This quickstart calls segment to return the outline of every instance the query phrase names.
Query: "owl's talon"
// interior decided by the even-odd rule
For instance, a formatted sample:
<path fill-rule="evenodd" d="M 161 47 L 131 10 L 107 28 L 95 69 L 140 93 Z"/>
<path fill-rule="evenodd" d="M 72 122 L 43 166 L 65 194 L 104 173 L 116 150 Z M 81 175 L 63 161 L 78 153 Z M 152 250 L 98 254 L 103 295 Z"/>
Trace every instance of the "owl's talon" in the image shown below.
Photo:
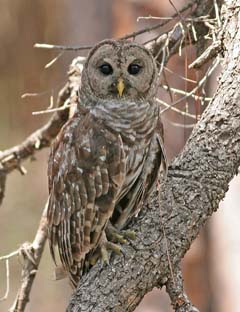
<path fill-rule="evenodd" d="M 109 265 L 109 259 L 108 252 L 106 246 L 107 243 L 106 243 L 100 247 L 100 251 L 101 257 L 103 264 Z"/>
<path fill-rule="evenodd" d="M 121 255 L 122 251 L 122 248 L 118 245 L 108 241 L 107 240 L 106 245 L 107 249 L 114 252 L 115 253 L 119 255 Z"/>
<path fill-rule="evenodd" d="M 127 243 L 128 240 L 134 240 L 136 239 L 136 235 L 134 231 L 130 230 L 117 230 L 114 226 L 109 223 L 106 229 L 106 233 L 108 240 L 112 241 L 113 242 L 123 244 Z"/>
<path fill-rule="evenodd" d="M 118 255 L 124 254 L 123 250 L 122 249 L 119 245 L 112 242 L 108 240 L 104 232 L 98 246 L 98 247 L 91 257 L 88 260 L 91 266 L 94 266 L 99 259 L 101 259 L 103 264 L 109 265 L 109 251 L 111 251 L 117 254 Z"/>
<path fill-rule="evenodd" d="M 134 231 L 130 230 L 125 230 L 121 232 L 124 234 L 122 235 L 125 235 L 123 236 L 127 238 L 125 239 L 134 240 L 136 239 L 136 233 Z"/>

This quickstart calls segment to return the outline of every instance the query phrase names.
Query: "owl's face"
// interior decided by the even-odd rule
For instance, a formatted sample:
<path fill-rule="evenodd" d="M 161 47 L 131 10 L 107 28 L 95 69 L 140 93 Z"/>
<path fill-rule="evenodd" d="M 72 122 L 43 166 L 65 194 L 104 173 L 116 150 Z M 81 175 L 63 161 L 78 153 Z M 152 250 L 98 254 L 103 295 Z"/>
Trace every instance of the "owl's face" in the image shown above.
<path fill-rule="evenodd" d="M 83 79 L 87 79 L 88 88 L 94 97 L 99 99 L 112 99 L 116 98 L 131 99 L 131 100 L 144 98 L 144 99 L 153 97 L 156 89 L 157 71 L 154 59 L 149 51 L 144 46 L 130 42 L 108 40 L 102 42 L 91 51 L 86 62 L 84 70 Z M 86 80 L 83 85 L 86 83 Z"/>

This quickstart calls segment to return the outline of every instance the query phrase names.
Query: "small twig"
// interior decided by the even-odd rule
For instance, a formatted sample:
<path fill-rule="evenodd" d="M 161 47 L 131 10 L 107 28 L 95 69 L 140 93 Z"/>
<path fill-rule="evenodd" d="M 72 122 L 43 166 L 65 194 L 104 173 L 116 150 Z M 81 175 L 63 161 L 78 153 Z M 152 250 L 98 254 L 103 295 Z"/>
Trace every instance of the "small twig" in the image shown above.
<path fill-rule="evenodd" d="M 16 250 L 9 254 L 4 256 L 0 257 L 0 261 L 7 260 L 8 260 L 13 257 L 19 254 L 19 250 L 20 249 Z"/>
<path fill-rule="evenodd" d="M 157 98 L 156 97 L 156 101 L 160 104 L 171 110 L 176 111 L 174 112 L 181 114 L 179 115 L 185 116 L 191 118 L 195 120 L 198 120 L 199 118 L 199 116 L 194 115 L 183 111 L 174 107 L 171 106 L 171 104 L 169 104 Z"/>
<path fill-rule="evenodd" d="M 188 96 L 193 97 L 195 100 L 210 101 L 213 99 L 209 97 L 206 97 L 193 94 L 189 92 L 182 90 L 170 87 L 171 91 L 174 93 L 175 93 Z M 169 86 L 165 85 L 161 85 L 159 86 L 168 91 L 169 90 Z"/>
<path fill-rule="evenodd" d="M 199 81 L 198 85 L 189 92 L 188 93 L 188 94 L 174 102 L 175 103 L 171 103 L 171 105 L 163 110 L 161 113 L 162 114 L 168 110 L 172 107 L 185 100 L 189 97 L 193 95 L 205 82 L 213 72 L 216 68 L 218 66 L 219 62 L 218 60 L 215 60 L 213 64 L 208 70 L 203 78 Z"/>
<path fill-rule="evenodd" d="M 221 50 L 221 41 L 219 40 L 214 42 L 197 58 L 197 59 L 188 66 L 189 69 L 194 68 L 194 69 L 198 69 L 200 68 L 209 61 L 217 56 Z"/>
<path fill-rule="evenodd" d="M 49 108 L 45 110 L 40 111 L 32 112 L 32 115 L 38 115 L 50 113 L 60 111 L 62 111 L 66 109 L 71 107 L 71 106 L 69 103 L 68 105 L 60 106 L 62 107 L 53 108 Z"/>
<path fill-rule="evenodd" d="M 0 301 L 3 301 L 7 299 L 9 294 L 10 286 L 10 280 L 9 265 L 9 259 L 6 259 L 5 264 L 6 262 L 6 290 L 4 296 L 0 298 Z"/>
<path fill-rule="evenodd" d="M 89 50 L 90 49 L 94 46 L 92 45 L 85 45 L 75 46 L 55 45 L 43 43 L 35 43 L 34 46 L 35 48 L 50 49 L 55 49 L 69 51 Z M 135 32 L 133 32 L 118 39 L 122 39 L 124 40 L 132 38 L 136 38 L 135 37 L 154 30 L 158 29 L 162 27 L 170 21 L 168 20 L 167 20 L 151 27 L 148 27 Z M 193 6 L 195 4 L 194 1 L 191 1 L 178 12 L 183 12 L 187 10 Z M 173 18 L 177 17 L 177 14 L 175 14 L 174 13 Z"/>
<path fill-rule="evenodd" d="M 215 13 L 215 14 L 217 21 L 218 27 L 221 27 L 221 20 L 219 12 L 219 8 L 216 0 L 213 0 L 214 7 Z"/>
<path fill-rule="evenodd" d="M 172 126 L 186 129 L 191 129 L 195 127 L 196 125 L 196 123 L 190 124 L 185 124 L 184 122 L 184 124 L 172 122 L 172 121 L 166 118 L 163 118 L 163 120 L 164 120 Z"/>
<path fill-rule="evenodd" d="M 10 275 L 9 260 L 13 257 L 19 255 L 19 251 L 20 249 L 17 250 L 7 255 L 0 257 L 0 261 L 5 261 L 6 269 L 6 290 L 4 296 L 0 298 L 0 301 L 3 301 L 7 299 L 9 294 L 10 288 Z"/>
<path fill-rule="evenodd" d="M 54 92 L 52 89 L 52 93 L 50 97 L 50 104 L 47 109 L 52 109 L 54 106 Z"/>
<path fill-rule="evenodd" d="M 21 95 L 22 100 L 23 99 L 29 97 L 38 97 L 46 95 L 53 92 L 57 90 L 64 85 L 65 85 L 65 78 L 64 81 L 58 83 L 54 85 L 54 87 L 41 92 L 28 92 Z"/>
<path fill-rule="evenodd" d="M 47 218 L 46 220 L 47 212 L 47 205 L 46 203 L 40 222 L 39 227 L 36 234 L 35 238 L 32 244 L 26 243 L 22 245 L 18 252 L 20 252 L 22 256 L 23 260 L 22 277 L 21 285 L 19 289 L 15 300 L 13 305 L 10 309 L 11 312 L 23 312 L 26 306 L 29 301 L 29 297 L 30 293 L 38 268 L 44 248 L 47 237 Z"/>
<path fill-rule="evenodd" d="M 179 17 L 178 16 L 168 17 L 160 17 L 154 16 L 148 15 L 150 16 L 141 16 L 137 18 L 137 22 L 139 22 L 141 20 L 162 20 L 171 21 L 175 19 L 179 19 Z M 211 22 L 215 19 L 207 18 L 210 16 L 201 16 L 199 17 L 187 18 L 183 17 L 182 19 L 187 22 L 202 22 L 206 21 Z"/>
<path fill-rule="evenodd" d="M 175 75 L 173 76 L 177 76 L 183 80 L 185 80 L 189 82 L 197 84 L 196 83 L 198 82 L 195 80 L 193 80 L 189 78 L 187 78 L 173 71 L 167 67 L 165 65 L 164 69 L 170 73 Z"/>
<path fill-rule="evenodd" d="M 72 51 L 87 50 L 91 49 L 93 46 L 94 45 L 89 45 L 73 46 L 55 45 L 43 43 L 35 43 L 34 46 L 35 48 L 50 49 L 55 49 L 68 51 Z"/>
<path fill-rule="evenodd" d="M 14 147 L 4 151 L 0 155 L 0 174 L 3 170 L 5 175 L 13 170 L 22 168 L 20 162 L 33 155 L 36 151 L 45 147 L 48 147 L 59 131 L 68 118 L 68 109 L 64 107 L 64 111 L 57 111 L 52 117 L 46 125 L 34 132 L 20 144 L 15 146 Z M 69 97 L 70 93 L 69 85 L 67 83 L 64 88 L 60 91 L 58 101 L 58 106 L 63 106 L 65 102 Z"/>
<path fill-rule="evenodd" d="M 48 63 L 46 64 L 44 68 L 46 69 L 51 67 L 57 60 L 61 58 L 61 57 L 64 53 L 64 51 L 60 53 L 53 59 Z"/>

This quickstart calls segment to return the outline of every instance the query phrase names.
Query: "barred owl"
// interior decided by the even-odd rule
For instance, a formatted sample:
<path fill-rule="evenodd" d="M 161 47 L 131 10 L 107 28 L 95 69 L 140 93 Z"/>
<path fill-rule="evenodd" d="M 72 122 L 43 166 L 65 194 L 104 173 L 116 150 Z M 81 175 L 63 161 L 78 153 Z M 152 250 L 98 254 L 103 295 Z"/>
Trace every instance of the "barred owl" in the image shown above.
<path fill-rule="evenodd" d="M 149 195 L 158 176 L 159 168 L 165 161 L 162 140 L 161 123 L 159 117 L 159 108 L 154 101 L 157 85 L 157 79 L 158 73 L 154 58 L 144 46 L 133 42 L 106 40 L 101 42 L 92 49 L 89 54 L 83 68 L 78 110 L 62 129 L 51 148 L 48 173 L 49 179 L 49 188 L 48 221 L 50 250 L 55 260 L 55 246 L 57 246 L 60 259 L 64 268 L 68 274 L 73 285 L 76 286 L 82 274 L 86 260 L 90 260 L 99 249 L 102 256 L 107 249 L 113 249 L 117 245 L 111 241 L 115 233 L 119 239 L 122 230 L 127 226 L 129 222 L 140 210 L 144 201 Z M 84 106 L 84 111 L 79 108 Z"/>

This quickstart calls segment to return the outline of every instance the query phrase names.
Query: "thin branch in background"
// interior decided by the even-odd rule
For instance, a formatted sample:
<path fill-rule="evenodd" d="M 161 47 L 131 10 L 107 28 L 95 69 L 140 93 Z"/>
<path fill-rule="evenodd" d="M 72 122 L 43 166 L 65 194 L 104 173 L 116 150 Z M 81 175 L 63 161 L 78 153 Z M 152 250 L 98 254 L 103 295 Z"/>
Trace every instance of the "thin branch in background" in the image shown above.
<path fill-rule="evenodd" d="M 0 301 L 3 301 L 7 299 L 9 294 L 10 288 L 10 275 L 9 260 L 13 257 L 19 254 L 19 250 L 17 250 L 7 255 L 0 257 L 0 261 L 5 261 L 6 271 L 6 290 L 4 296 L 0 298 Z"/>
<path fill-rule="evenodd" d="M 16 298 L 12 306 L 9 311 L 14 312 L 23 312 L 26 306 L 29 301 L 29 296 L 32 288 L 33 282 L 35 278 L 44 248 L 47 237 L 47 205 L 46 203 L 40 222 L 39 227 L 36 234 L 34 241 L 30 244 L 31 243 L 24 243 L 17 252 L 21 255 L 23 260 L 22 269 L 22 277 L 21 284 L 18 291 Z"/>
<path fill-rule="evenodd" d="M 64 86 L 66 84 L 66 80 L 64 78 L 64 81 L 62 81 L 56 84 L 53 85 L 55 86 L 51 88 L 41 92 L 27 92 L 21 95 L 21 99 L 24 99 L 30 97 L 40 97 L 45 95 L 50 94 L 57 91 L 58 90 L 59 92 L 59 88 Z"/>
<path fill-rule="evenodd" d="M 215 13 L 216 18 L 218 27 L 220 28 L 221 26 L 221 20 L 219 11 L 219 7 L 216 0 L 213 0 L 214 7 Z"/>
<path fill-rule="evenodd" d="M 9 265 L 9 261 L 7 258 L 6 263 L 6 290 L 4 295 L 1 299 L 0 297 L 0 301 L 6 300 L 8 298 L 10 287 L 10 272 Z"/>
<path fill-rule="evenodd" d="M 221 41 L 219 40 L 215 41 L 201 54 L 201 55 L 190 64 L 188 66 L 189 69 L 194 68 L 194 69 L 198 69 L 200 68 L 209 61 L 216 57 L 219 53 L 221 50 Z"/>
<path fill-rule="evenodd" d="M 37 93 L 25 93 L 21 95 L 22 100 L 23 99 L 29 97 L 35 97 L 42 96 L 52 91 L 47 90 L 49 91 L 45 91 Z"/>
<path fill-rule="evenodd" d="M 191 129 L 195 127 L 196 125 L 196 123 L 188 124 L 184 123 L 184 124 L 173 122 L 167 118 L 163 117 L 162 119 L 164 120 L 172 126 L 186 129 Z"/>
<path fill-rule="evenodd" d="M 49 68 L 58 60 L 64 55 L 64 51 L 60 53 L 53 59 L 48 63 L 46 64 L 44 68 L 46 69 Z"/>
<path fill-rule="evenodd" d="M 44 43 L 35 43 L 34 46 L 35 48 L 50 49 L 54 49 L 68 51 L 72 51 L 87 50 L 91 49 L 94 45 L 84 45 L 74 46 L 56 45 Z M 135 32 L 133 32 L 118 39 L 127 40 L 125 39 L 135 38 L 135 37 L 151 31 L 156 30 L 162 27 L 168 23 L 169 23 L 169 19 L 151 27 L 148 27 Z M 190 1 L 187 5 L 182 8 L 179 12 L 183 13 L 184 12 L 195 5 L 195 1 Z M 176 18 L 178 14 L 174 13 L 173 18 Z"/>
<path fill-rule="evenodd" d="M 29 157 L 34 155 L 35 152 L 41 149 L 49 146 L 52 140 L 58 133 L 61 128 L 68 118 L 68 107 L 66 107 L 61 111 L 57 111 L 51 118 L 43 127 L 39 129 L 34 132 L 29 136 L 20 144 L 15 146 L 0 153 L 0 175 L 2 172 L 6 175 L 15 169 L 21 168 L 21 162 Z M 58 106 L 60 107 L 64 105 L 67 100 L 69 100 L 70 92 L 69 86 L 67 83 L 59 93 L 58 100 Z"/>
<path fill-rule="evenodd" d="M 192 83 L 197 84 L 197 81 L 195 80 L 193 80 L 189 78 L 187 78 L 173 71 L 166 66 L 164 66 L 164 69 L 175 76 L 177 76 L 181 79 L 183 80 L 187 80 L 187 81 Z"/>
<path fill-rule="evenodd" d="M 161 20 L 172 21 L 179 18 L 178 16 L 172 17 L 162 17 L 154 16 L 148 15 L 150 16 L 141 16 L 137 18 L 137 22 L 139 22 L 141 20 Z M 193 18 L 183 17 L 181 18 L 186 22 L 202 22 L 200 23 L 207 21 L 207 22 L 211 22 L 215 19 L 209 18 L 209 16 L 207 15 L 205 16 L 197 17 Z"/>
<path fill-rule="evenodd" d="M 164 26 L 169 23 L 169 20 L 166 20 L 158 24 L 151 27 L 148 27 L 135 32 L 131 33 L 120 38 L 121 39 L 126 39 L 135 38 L 135 37 L 143 34 L 147 32 L 152 32 L 150 31 L 156 30 Z M 195 1 L 191 1 L 185 5 L 180 11 L 182 13 L 193 7 L 195 5 Z M 172 18 L 176 18 L 177 16 L 176 12 L 172 17 Z"/>
<path fill-rule="evenodd" d="M 48 49 L 53 49 L 69 51 L 90 50 L 88 49 L 90 49 L 94 46 L 93 45 L 89 45 L 73 46 L 55 45 L 43 43 L 35 43 L 34 46 L 35 48 Z"/>
<path fill-rule="evenodd" d="M 183 116 L 185 116 L 195 120 L 197 120 L 201 117 L 199 116 L 198 116 L 188 113 L 176 108 L 171 106 L 171 104 L 169 104 L 157 98 L 156 99 L 156 100 L 159 104 L 164 106 L 164 107 L 168 108 L 173 111 Z"/>
<path fill-rule="evenodd" d="M 163 73 L 162 71 L 164 82 L 165 80 L 166 85 L 166 89 L 169 95 L 171 102 L 175 101 L 174 100 L 174 97 L 170 86 L 168 82 L 167 76 L 166 75 L 165 68 L 163 68 Z"/>
<path fill-rule="evenodd" d="M 203 85 L 206 81 L 211 75 L 218 65 L 219 64 L 219 60 L 217 58 L 213 63 L 213 64 L 208 70 L 204 76 L 199 82 L 197 86 L 194 88 L 186 95 L 177 100 L 168 107 L 167 107 L 160 113 L 162 114 L 164 113 L 172 107 L 176 105 L 185 100 L 197 92 L 198 89 L 203 86 Z"/>
<path fill-rule="evenodd" d="M 65 110 L 66 109 L 71 107 L 72 105 L 70 104 L 68 104 L 61 107 L 53 108 L 48 108 L 45 110 L 32 112 L 32 115 L 39 115 L 51 113 Z"/>
<path fill-rule="evenodd" d="M 50 97 L 50 104 L 47 109 L 50 110 L 48 109 L 53 109 L 54 105 L 54 92 L 52 89 L 52 93 Z"/>
<path fill-rule="evenodd" d="M 196 100 L 207 101 L 211 101 L 212 99 L 211 97 L 207 97 L 201 96 L 194 94 L 193 94 L 190 92 L 185 91 L 178 89 L 170 87 L 171 91 L 174 93 L 180 94 L 183 95 L 189 96 L 195 99 Z M 168 91 L 169 87 L 168 85 L 161 85 L 159 86 L 163 88 L 163 89 Z"/>

